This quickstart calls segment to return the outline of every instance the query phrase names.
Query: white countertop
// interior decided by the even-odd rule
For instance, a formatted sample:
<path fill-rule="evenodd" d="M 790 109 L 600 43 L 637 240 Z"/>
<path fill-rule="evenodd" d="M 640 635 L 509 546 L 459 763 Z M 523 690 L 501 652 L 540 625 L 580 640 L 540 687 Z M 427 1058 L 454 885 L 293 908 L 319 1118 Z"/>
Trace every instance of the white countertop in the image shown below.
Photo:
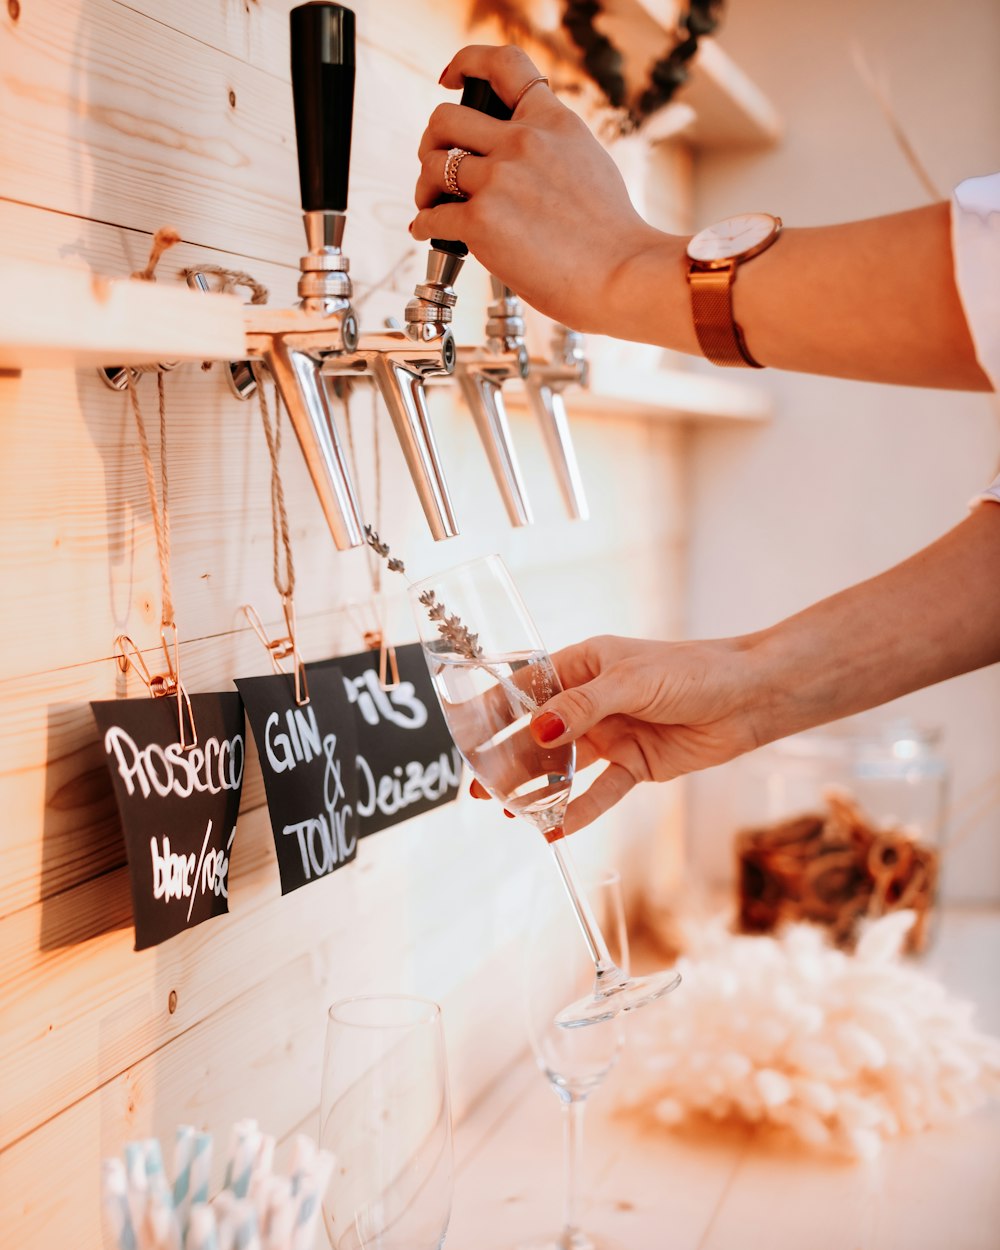
<path fill-rule="evenodd" d="M 626 1116 L 613 1114 L 615 1073 L 588 1105 L 581 1211 L 586 1231 L 613 1240 L 621 1250 L 996 1250 L 1000 1242 L 1000 1102 L 942 1128 L 890 1142 L 873 1165 L 835 1161 L 741 1128 L 674 1131 L 641 1129 Z M 454 1209 L 446 1250 L 516 1250 L 558 1230 L 562 1205 L 562 1147 L 559 1103 L 527 1053 L 496 1084 L 456 1131 L 457 1168 Z M 945 914 L 927 964 L 956 995 L 974 1000 L 980 1028 L 1000 1034 L 1000 912 L 976 909 Z"/>

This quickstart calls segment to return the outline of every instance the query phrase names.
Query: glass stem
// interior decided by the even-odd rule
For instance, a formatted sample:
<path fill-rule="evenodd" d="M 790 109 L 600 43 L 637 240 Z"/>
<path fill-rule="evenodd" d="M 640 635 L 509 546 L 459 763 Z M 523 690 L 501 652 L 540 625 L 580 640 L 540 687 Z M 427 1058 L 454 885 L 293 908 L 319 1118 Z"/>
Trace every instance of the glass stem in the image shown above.
<path fill-rule="evenodd" d="M 549 844 L 552 851 L 575 912 L 579 925 L 598 974 L 606 973 L 616 969 L 600 927 L 577 877 L 575 869 L 565 844 L 565 838 Z"/>
<path fill-rule="evenodd" d="M 583 1134 L 585 1099 L 571 1094 L 563 1103 L 563 1125 L 565 1182 L 562 1245 L 568 1248 L 574 1245 L 574 1240 L 580 1233 L 578 1210 L 578 1198 L 583 1149 Z"/>

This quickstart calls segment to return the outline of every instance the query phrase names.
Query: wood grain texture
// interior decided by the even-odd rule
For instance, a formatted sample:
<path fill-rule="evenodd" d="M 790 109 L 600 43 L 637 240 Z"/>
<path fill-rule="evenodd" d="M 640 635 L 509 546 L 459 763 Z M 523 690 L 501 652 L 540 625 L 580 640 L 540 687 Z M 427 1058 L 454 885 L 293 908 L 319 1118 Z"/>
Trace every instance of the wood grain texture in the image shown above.
<path fill-rule="evenodd" d="M 231 869 L 230 912 L 148 952 L 134 953 L 123 841 L 89 700 L 145 694 L 112 660 L 114 635 L 126 629 L 155 663 L 160 585 L 145 484 L 131 412 L 90 370 L 34 369 L 0 379 L 0 808 L 6 817 L 0 847 L 0 1246 L 99 1250 L 98 1161 L 148 1131 L 165 1137 L 186 1117 L 226 1138 L 232 1119 L 253 1114 L 278 1136 L 315 1127 L 324 1007 L 336 997 L 363 990 L 429 993 L 444 1005 L 456 1112 L 460 1116 L 524 1042 L 509 965 L 528 876 L 547 854 L 529 833 L 471 798 L 367 840 L 355 865 L 283 899 L 258 769 L 251 749 Z M 293 301 L 301 241 L 287 68 L 287 3 L 34 0 L 0 16 L 0 254 L 118 278 L 144 266 L 154 230 L 175 223 L 184 241 L 160 260 L 158 283 L 175 283 L 184 267 L 206 262 L 253 273 L 281 307 Z M 469 415 L 443 387 L 429 401 L 463 534 L 443 547 L 431 542 L 386 416 L 362 386 L 352 400 L 350 423 L 363 506 L 416 576 L 494 549 L 506 558 L 552 647 L 592 632 L 678 633 L 684 544 L 684 432 L 635 420 L 570 413 L 594 519 L 583 527 L 566 521 L 532 418 L 510 415 L 538 523 L 529 531 L 510 531 Z M 239 612 L 246 601 L 275 623 L 267 453 L 256 407 L 232 400 L 219 372 L 191 363 L 167 376 L 173 582 L 185 679 L 191 691 L 230 689 L 233 676 L 268 672 L 268 659 Z M 348 249 L 363 323 L 374 328 L 401 309 L 423 262 L 407 236 L 418 133 L 441 92 L 435 82 L 445 60 L 466 39 L 465 4 L 366 0 L 357 6 L 361 36 Z M 367 554 L 334 552 L 291 431 L 281 456 L 296 559 L 300 644 L 307 659 L 355 651 L 375 618 Z M 577 844 L 584 863 L 622 856 L 641 877 L 652 836 L 675 830 L 679 809 L 649 791 Z M 484 274 L 468 266 L 456 325 L 464 342 L 482 335 Z M 397 642 L 414 636 L 403 584 L 386 586 L 382 617 Z M 686 202 L 684 163 L 671 166 L 670 204 Z M 150 427 L 155 428 L 155 389 L 148 378 L 140 385 Z"/>

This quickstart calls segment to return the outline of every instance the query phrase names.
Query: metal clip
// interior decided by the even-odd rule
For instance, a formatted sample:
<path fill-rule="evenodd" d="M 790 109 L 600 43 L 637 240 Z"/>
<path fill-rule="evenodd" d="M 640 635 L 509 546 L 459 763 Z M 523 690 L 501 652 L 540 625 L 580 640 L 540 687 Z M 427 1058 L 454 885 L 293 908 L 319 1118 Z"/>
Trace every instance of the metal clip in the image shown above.
<path fill-rule="evenodd" d="M 310 701 L 305 668 L 297 647 L 294 604 L 290 596 L 281 596 L 287 631 L 286 637 L 269 639 L 259 614 L 251 604 L 242 604 L 242 610 L 252 628 L 269 654 L 275 674 L 284 674 L 286 670 L 282 662 L 290 657 L 293 662 L 295 699 L 297 706 L 306 706 Z"/>
<path fill-rule="evenodd" d="M 190 697 L 180 679 L 179 642 L 175 624 L 171 622 L 161 626 L 161 643 L 166 660 L 167 672 L 163 674 L 151 674 L 135 642 L 129 635 L 119 634 L 115 640 L 118 651 L 117 664 L 124 674 L 132 667 L 154 698 L 167 697 L 176 697 L 178 702 L 179 743 L 182 750 L 188 751 L 197 746 L 198 738 Z M 173 647 L 173 657 L 167 639 L 167 630 L 172 631 Z"/>
<path fill-rule="evenodd" d="M 385 642 L 384 632 L 380 629 L 365 631 L 363 636 L 366 647 L 370 650 L 379 650 L 379 684 L 381 689 L 385 691 L 394 689 L 400 685 L 400 680 L 395 647 Z M 387 681 L 387 673 L 391 670 L 392 681 Z"/>

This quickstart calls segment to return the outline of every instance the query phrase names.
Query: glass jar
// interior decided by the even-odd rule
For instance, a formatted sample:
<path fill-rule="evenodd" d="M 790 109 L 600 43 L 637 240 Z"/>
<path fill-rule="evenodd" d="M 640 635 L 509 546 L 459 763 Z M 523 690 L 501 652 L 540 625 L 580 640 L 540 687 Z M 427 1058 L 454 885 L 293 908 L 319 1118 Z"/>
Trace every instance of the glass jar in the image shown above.
<path fill-rule="evenodd" d="M 811 731 L 770 745 L 747 759 L 736 845 L 739 922 L 745 932 L 768 932 L 788 921 L 805 920 L 826 925 L 837 944 L 850 948 L 863 921 L 904 907 L 914 910 L 915 919 L 906 942 L 908 951 L 923 951 L 930 939 L 938 889 L 948 785 L 948 767 L 939 750 L 940 733 L 905 720 L 880 721 L 860 718 L 820 731 Z"/>

